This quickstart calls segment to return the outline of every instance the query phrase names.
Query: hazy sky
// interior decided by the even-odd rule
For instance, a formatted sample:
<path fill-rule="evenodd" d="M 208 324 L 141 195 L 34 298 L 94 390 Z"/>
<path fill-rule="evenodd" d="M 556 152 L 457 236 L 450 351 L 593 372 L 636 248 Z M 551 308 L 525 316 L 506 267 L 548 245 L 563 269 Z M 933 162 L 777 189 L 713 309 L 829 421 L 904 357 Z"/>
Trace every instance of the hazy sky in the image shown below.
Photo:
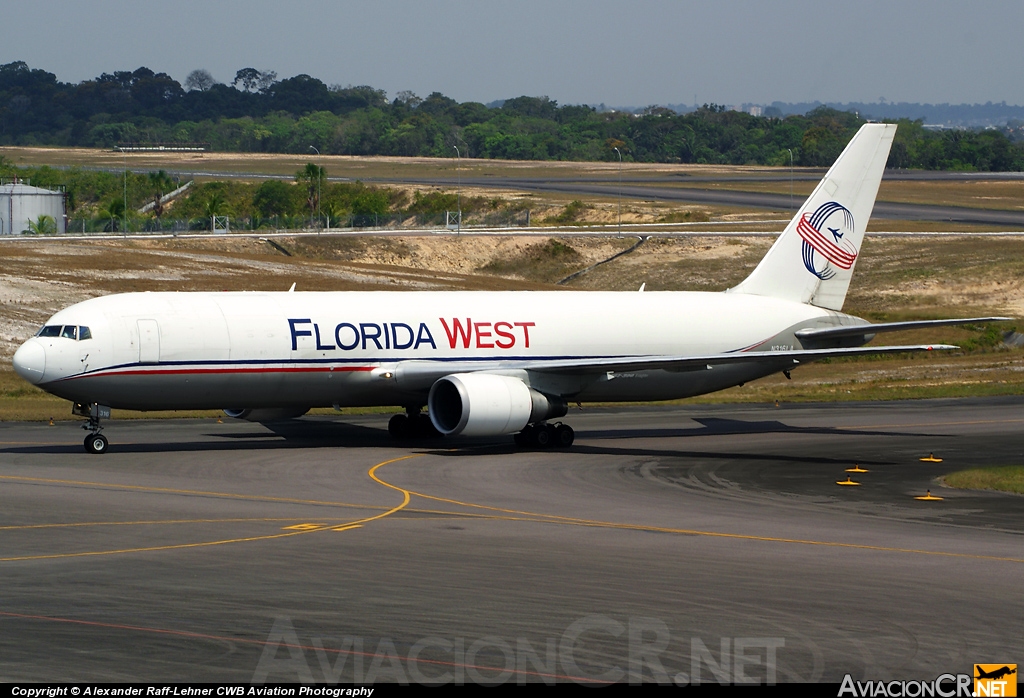
<path fill-rule="evenodd" d="M 0 18 L 0 64 L 20 60 L 56 74 L 61 81 L 77 82 L 109 72 L 147 67 L 182 81 L 193 68 L 207 68 L 218 81 L 230 83 L 240 67 L 275 70 L 280 78 L 306 73 L 329 84 L 368 84 L 394 94 L 407 89 L 424 96 L 436 90 L 460 101 L 488 101 L 522 95 L 547 95 L 561 103 L 605 103 L 612 106 L 705 102 L 722 104 L 819 101 L 996 102 L 1024 105 L 1024 3 L 1019 0 L 928 1 L 806 0 L 685 2 L 681 0 L 518 0 L 510 2 L 447 0 L 130 0 L 5 0 Z"/>

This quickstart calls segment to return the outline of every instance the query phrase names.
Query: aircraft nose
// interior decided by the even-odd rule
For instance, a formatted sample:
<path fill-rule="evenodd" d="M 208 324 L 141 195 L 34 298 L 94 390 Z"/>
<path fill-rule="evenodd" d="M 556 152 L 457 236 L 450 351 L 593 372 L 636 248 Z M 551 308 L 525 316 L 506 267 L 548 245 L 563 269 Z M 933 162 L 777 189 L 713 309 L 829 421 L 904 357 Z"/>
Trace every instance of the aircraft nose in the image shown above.
<path fill-rule="evenodd" d="M 17 350 L 13 358 L 13 365 L 16 372 L 23 378 L 33 384 L 37 384 L 42 380 L 45 368 L 45 361 L 46 355 L 44 347 L 34 339 L 30 339 Z"/>

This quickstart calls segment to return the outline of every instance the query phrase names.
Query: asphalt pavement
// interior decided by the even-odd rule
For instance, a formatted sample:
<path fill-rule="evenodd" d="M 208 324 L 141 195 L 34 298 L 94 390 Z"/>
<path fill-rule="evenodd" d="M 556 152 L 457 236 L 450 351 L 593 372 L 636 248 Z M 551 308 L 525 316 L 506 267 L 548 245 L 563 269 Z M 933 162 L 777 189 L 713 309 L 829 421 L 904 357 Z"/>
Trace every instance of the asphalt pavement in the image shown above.
<path fill-rule="evenodd" d="M 942 672 L 969 672 L 975 662 L 1014 662 L 1024 658 L 1022 575 L 1024 568 L 1024 496 L 942 488 L 937 477 L 969 466 L 1021 464 L 1024 454 L 1024 398 L 846 404 L 652 407 L 572 411 L 577 440 L 569 451 L 520 451 L 505 439 L 395 443 L 386 434 L 387 415 L 315 417 L 269 426 L 229 420 L 111 421 L 105 431 L 112 445 L 103 457 L 84 453 L 76 423 L 0 425 L 0 681 L 438 682 L 449 683 L 660 681 L 809 681 L 933 679 Z"/>

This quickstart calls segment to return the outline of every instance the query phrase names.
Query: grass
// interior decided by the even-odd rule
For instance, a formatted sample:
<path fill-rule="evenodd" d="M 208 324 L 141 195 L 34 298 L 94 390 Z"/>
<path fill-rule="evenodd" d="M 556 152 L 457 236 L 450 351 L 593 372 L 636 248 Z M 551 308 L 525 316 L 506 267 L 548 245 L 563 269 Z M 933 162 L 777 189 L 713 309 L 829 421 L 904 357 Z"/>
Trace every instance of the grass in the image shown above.
<path fill-rule="evenodd" d="M 686 211 L 672 211 L 661 216 L 657 221 L 661 223 L 679 223 L 706 222 L 710 220 L 710 215 L 704 211 L 684 210 Z"/>
<path fill-rule="evenodd" d="M 959 489 L 992 490 L 1020 494 L 1024 494 L 1024 466 L 1003 466 L 999 467 L 979 468 L 956 472 L 943 476 L 942 481 L 948 486 Z"/>
<path fill-rule="evenodd" d="M 711 403 L 832 402 L 1024 395 L 1024 351 L 1016 349 L 982 353 L 941 352 L 842 359 L 838 361 L 813 363 L 794 369 L 791 381 L 779 374 L 709 395 L 692 398 L 688 402 Z"/>
<path fill-rule="evenodd" d="M 552 238 L 544 242 L 526 246 L 520 253 L 510 257 L 496 258 L 481 267 L 480 271 L 499 276 L 509 276 L 551 283 L 560 279 L 582 266 L 584 261 L 582 255 L 568 243 Z"/>
<path fill-rule="evenodd" d="M 545 222 L 563 225 L 582 223 L 581 219 L 589 207 L 579 199 L 575 199 L 568 203 L 560 213 L 547 219 Z"/>
<path fill-rule="evenodd" d="M 401 177 L 428 179 L 433 177 L 455 179 L 460 171 L 463 178 L 488 177 L 602 176 L 616 182 L 620 166 L 618 161 L 596 162 L 498 160 L 414 157 L 324 155 L 316 159 L 332 177 L 373 178 L 390 178 Z M 218 153 L 165 153 L 130 153 L 127 158 L 128 167 L 134 170 L 149 170 L 221 172 L 234 174 L 255 173 L 294 176 L 295 171 L 314 159 L 312 154 Z M 120 152 L 104 149 L 6 146 L 0 148 L 0 154 L 17 166 L 97 167 L 121 170 L 126 160 Z M 780 177 L 780 168 L 715 165 L 699 165 L 625 162 L 621 166 L 623 176 L 630 179 L 662 177 L 670 173 L 686 173 L 697 176 L 739 175 L 754 172 Z M 818 174 L 824 170 L 808 170 Z"/>

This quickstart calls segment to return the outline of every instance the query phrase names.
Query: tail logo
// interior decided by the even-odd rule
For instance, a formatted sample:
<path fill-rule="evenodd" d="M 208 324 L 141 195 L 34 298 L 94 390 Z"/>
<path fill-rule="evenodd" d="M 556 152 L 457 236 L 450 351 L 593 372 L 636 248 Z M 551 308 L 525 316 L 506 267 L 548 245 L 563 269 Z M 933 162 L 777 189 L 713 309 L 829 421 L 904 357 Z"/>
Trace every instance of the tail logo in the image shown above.
<path fill-rule="evenodd" d="M 823 204 L 813 213 L 804 213 L 797 226 L 797 231 L 802 239 L 802 258 L 806 269 L 820 279 L 825 280 L 833 278 L 836 274 L 836 268 L 847 270 L 852 267 L 859 252 L 852 242 L 846 239 L 846 235 L 853 232 L 854 224 L 853 215 L 848 209 L 833 201 Z"/>

